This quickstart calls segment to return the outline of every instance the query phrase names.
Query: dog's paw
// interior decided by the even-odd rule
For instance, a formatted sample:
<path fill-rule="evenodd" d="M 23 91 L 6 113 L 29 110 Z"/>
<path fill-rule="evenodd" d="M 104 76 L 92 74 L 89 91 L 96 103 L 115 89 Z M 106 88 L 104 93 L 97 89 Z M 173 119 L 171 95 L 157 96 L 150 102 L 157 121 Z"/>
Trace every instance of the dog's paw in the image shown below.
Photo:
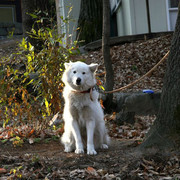
<path fill-rule="evenodd" d="M 108 149 L 108 145 L 104 144 L 102 144 L 101 147 L 101 149 Z"/>
<path fill-rule="evenodd" d="M 72 152 L 73 151 L 72 147 L 68 146 L 66 146 L 64 150 L 64 152 Z"/>
<path fill-rule="evenodd" d="M 93 149 L 89 150 L 87 152 L 88 155 L 96 155 L 98 153 Z"/>
<path fill-rule="evenodd" d="M 75 152 L 77 154 L 83 154 L 84 152 L 84 150 L 82 149 L 76 149 Z"/>
<path fill-rule="evenodd" d="M 96 155 L 97 153 L 94 148 L 94 146 L 89 146 L 87 149 L 87 154 L 90 155 Z"/>

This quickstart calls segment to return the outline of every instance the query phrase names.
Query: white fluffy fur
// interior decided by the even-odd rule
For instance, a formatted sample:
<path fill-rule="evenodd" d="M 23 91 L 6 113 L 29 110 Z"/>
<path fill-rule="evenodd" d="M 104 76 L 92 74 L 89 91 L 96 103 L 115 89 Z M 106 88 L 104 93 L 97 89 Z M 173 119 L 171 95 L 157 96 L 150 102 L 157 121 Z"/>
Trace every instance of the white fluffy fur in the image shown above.
<path fill-rule="evenodd" d="M 98 100 L 99 93 L 94 89 L 90 99 L 90 93 L 81 93 L 82 91 L 86 91 L 91 88 L 95 86 L 96 82 L 95 76 L 95 72 L 97 68 L 98 64 L 92 64 L 88 65 L 82 62 L 76 62 L 74 63 L 66 63 L 65 66 L 66 69 L 63 75 L 62 79 L 65 85 L 64 89 L 63 94 L 65 100 L 65 104 L 63 116 L 65 123 L 64 130 L 65 130 L 61 140 L 65 147 L 65 152 L 70 152 L 74 150 L 76 154 L 84 153 L 84 148 L 87 142 L 87 154 L 93 155 L 97 154 L 95 148 L 103 148 L 108 149 L 109 136 L 107 135 L 107 131 L 105 127 L 103 111 Z M 81 79 L 81 83 L 77 85 L 77 78 Z"/>

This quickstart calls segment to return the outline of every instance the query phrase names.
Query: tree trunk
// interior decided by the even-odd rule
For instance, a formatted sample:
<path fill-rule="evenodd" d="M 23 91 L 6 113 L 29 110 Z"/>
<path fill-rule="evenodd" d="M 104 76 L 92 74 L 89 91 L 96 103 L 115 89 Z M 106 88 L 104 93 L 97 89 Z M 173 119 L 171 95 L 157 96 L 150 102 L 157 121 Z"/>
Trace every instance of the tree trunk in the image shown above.
<path fill-rule="evenodd" d="M 180 2 L 179 4 L 179 9 L 178 14 L 175 31 L 173 37 L 169 56 L 167 62 L 167 68 L 164 79 L 164 83 L 162 91 L 160 106 L 158 115 L 156 120 L 149 133 L 144 143 L 143 142 L 140 148 L 144 149 L 145 148 L 156 147 L 159 149 L 164 149 L 168 147 L 171 148 L 176 148 L 176 145 L 179 149 L 180 143 Z"/>
<path fill-rule="evenodd" d="M 64 8 L 64 4 L 63 0 L 55 0 L 56 7 L 56 11 L 57 23 L 58 37 L 60 38 L 63 33 L 64 35 L 65 33 L 64 38 L 62 38 L 63 44 L 62 43 L 63 47 L 66 47 L 67 43 L 66 42 L 66 37 L 67 39 L 66 34 L 66 26 L 62 19 L 61 20 L 61 15 L 65 20 L 65 15 L 64 10 L 65 6 Z M 59 43 L 58 45 L 60 45 Z"/>
<path fill-rule="evenodd" d="M 101 39 L 102 35 L 102 0 L 81 0 L 81 5 L 79 18 L 78 23 L 79 30 L 77 34 L 77 40 L 81 41 L 85 41 L 80 44 L 86 44 L 93 41 L 100 39 Z"/>
<path fill-rule="evenodd" d="M 113 89 L 114 83 L 114 78 L 112 64 L 110 56 L 110 44 L 109 46 L 110 38 L 110 4 L 109 0 L 103 0 L 103 28 L 102 43 L 102 47 L 104 63 L 106 71 L 105 82 L 105 89 L 106 91 L 110 91 Z M 107 94 L 106 99 L 104 103 L 104 105 L 106 109 L 107 112 L 110 111 L 112 104 L 113 94 Z"/>
<path fill-rule="evenodd" d="M 55 0 L 56 5 L 56 9 L 57 23 L 58 34 L 59 38 L 61 34 L 61 8 L 65 8 L 60 6 L 62 6 L 61 0 Z"/>
<path fill-rule="evenodd" d="M 33 23 L 32 17 L 27 14 L 28 13 L 33 13 L 35 9 L 35 1 L 33 0 L 29 1 L 31 0 L 21 0 L 22 14 L 22 19 L 23 31 L 23 35 L 27 36 L 25 35 L 27 35 L 26 33 L 30 31 Z"/>
<path fill-rule="evenodd" d="M 48 12 L 51 17 L 55 16 L 54 15 L 54 6 L 55 6 L 54 4 L 54 0 L 21 0 L 22 14 L 22 19 L 23 31 L 23 35 L 27 36 L 27 31 L 28 33 L 31 29 L 34 22 L 33 18 L 29 15 L 28 14 L 28 13 L 32 13 L 32 15 L 35 11 L 36 10 L 41 10 L 43 12 Z"/>

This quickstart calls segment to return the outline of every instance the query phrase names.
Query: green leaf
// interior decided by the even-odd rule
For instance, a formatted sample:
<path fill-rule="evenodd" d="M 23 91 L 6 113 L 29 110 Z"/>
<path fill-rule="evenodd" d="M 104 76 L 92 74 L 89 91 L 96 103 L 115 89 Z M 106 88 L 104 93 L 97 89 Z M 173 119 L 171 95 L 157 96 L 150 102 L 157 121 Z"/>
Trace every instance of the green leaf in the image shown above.
<path fill-rule="evenodd" d="M 35 19 L 39 17 L 38 16 L 34 14 L 30 13 L 26 13 L 29 15 L 33 18 Z"/>
<path fill-rule="evenodd" d="M 28 42 L 29 48 L 30 53 L 32 51 L 34 51 L 34 46 L 32 46 L 30 42 L 29 44 Z"/>
<path fill-rule="evenodd" d="M 45 102 L 46 109 L 48 114 L 49 117 L 50 115 L 50 111 L 49 106 L 50 106 L 48 101 L 47 98 L 44 98 Z"/>
<path fill-rule="evenodd" d="M 98 86 L 104 91 L 105 91 L 105 89 L 102 85 Z"/>
<path fill-rule="evenodd" d="M 31 81 L 27 83 L 27 85 L 31 84 L 34 80 L 33 78 Z"/>
<path fill-rule="evenodd" d="M 49 33 L 50 38 L 52 38 L 52 34 L 50 30 Z"/>
<path fill-rule="evenodd" d="M 31 30 L 34 35 L 36 35 L 36 31 L 33 27 Z"/>
<path fill-rule="evenodd" d="M 9 139 L 5 139 L 0 141 L 3 143 L 6 143 L 8 140 Z"/>

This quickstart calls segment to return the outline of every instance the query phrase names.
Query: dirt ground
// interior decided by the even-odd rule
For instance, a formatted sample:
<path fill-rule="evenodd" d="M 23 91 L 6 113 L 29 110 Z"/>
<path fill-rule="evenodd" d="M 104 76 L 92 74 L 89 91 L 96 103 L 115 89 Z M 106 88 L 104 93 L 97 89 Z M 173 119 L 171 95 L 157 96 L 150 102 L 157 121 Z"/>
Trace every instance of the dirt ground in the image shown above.
<path fill-rule="evenodd" d="M 122 171 L 125 173 L 127 162 L 132 162 L 135 157 L 133 151 L 135 150 L 133 146 L 133 141 L 120 141 L 113 139 L 110 148 L 107 150 L 98 150 L 98 155 L 92 156 L 84 154 L 78 155 L 74 153 L 67 153 L 63 152 L 63 146 L 58 141 L 42 142 L 36 143 L 32 145 L 28 144 L 23 145 L 23 147 L 14 147 L 10 144 L 1 145 L 0 152 L 0 166 L 6 166 L 7 170 L 13 169 L 20 166 L 24 167 L 28 166 L 29 171 L 22 176 L 26 176 L 27 179 L 30 172 L 31 174 L 30 179 L 33 178 L 39 179 L 50 176 L 50 179 L 62 178 L 66 179 L 85 179 L 83 178 L 92 179 L 101 179 L 103 176 L 105 179 L 112 178 L 122 177 Z M 8 174 L 1 176 L 7 177 Z M 46 173 L 47 170 L 50 173 Z"/>
<path fill-rule="evenodd" d="M 26 143 L 21 147 L 15 147 L 10 143 L 0 144 L 0 180 L 13 179 L 86 179 L 103 179 L 107 180 L 112 179 L 118 179 L 129 180 L 138 179 L 136 180 L 145 179 L 165 179 L 176 179 L 180 178 L 180 159 L 177 154 L 164 154 L 157 153 L 151 154 L 142 154 L 138 149 L 137 142 L 133 140 L 119 140 L 113 138 L 110 146 L 108 150 L 98 150 L 98 155 L 91 155 L 83 154 L 67 153 L 63 152 L 63 147 L 59 141 L 42 141 L 31 145 Z M 3 168 L 6 172 L 1 172 Z"/>

